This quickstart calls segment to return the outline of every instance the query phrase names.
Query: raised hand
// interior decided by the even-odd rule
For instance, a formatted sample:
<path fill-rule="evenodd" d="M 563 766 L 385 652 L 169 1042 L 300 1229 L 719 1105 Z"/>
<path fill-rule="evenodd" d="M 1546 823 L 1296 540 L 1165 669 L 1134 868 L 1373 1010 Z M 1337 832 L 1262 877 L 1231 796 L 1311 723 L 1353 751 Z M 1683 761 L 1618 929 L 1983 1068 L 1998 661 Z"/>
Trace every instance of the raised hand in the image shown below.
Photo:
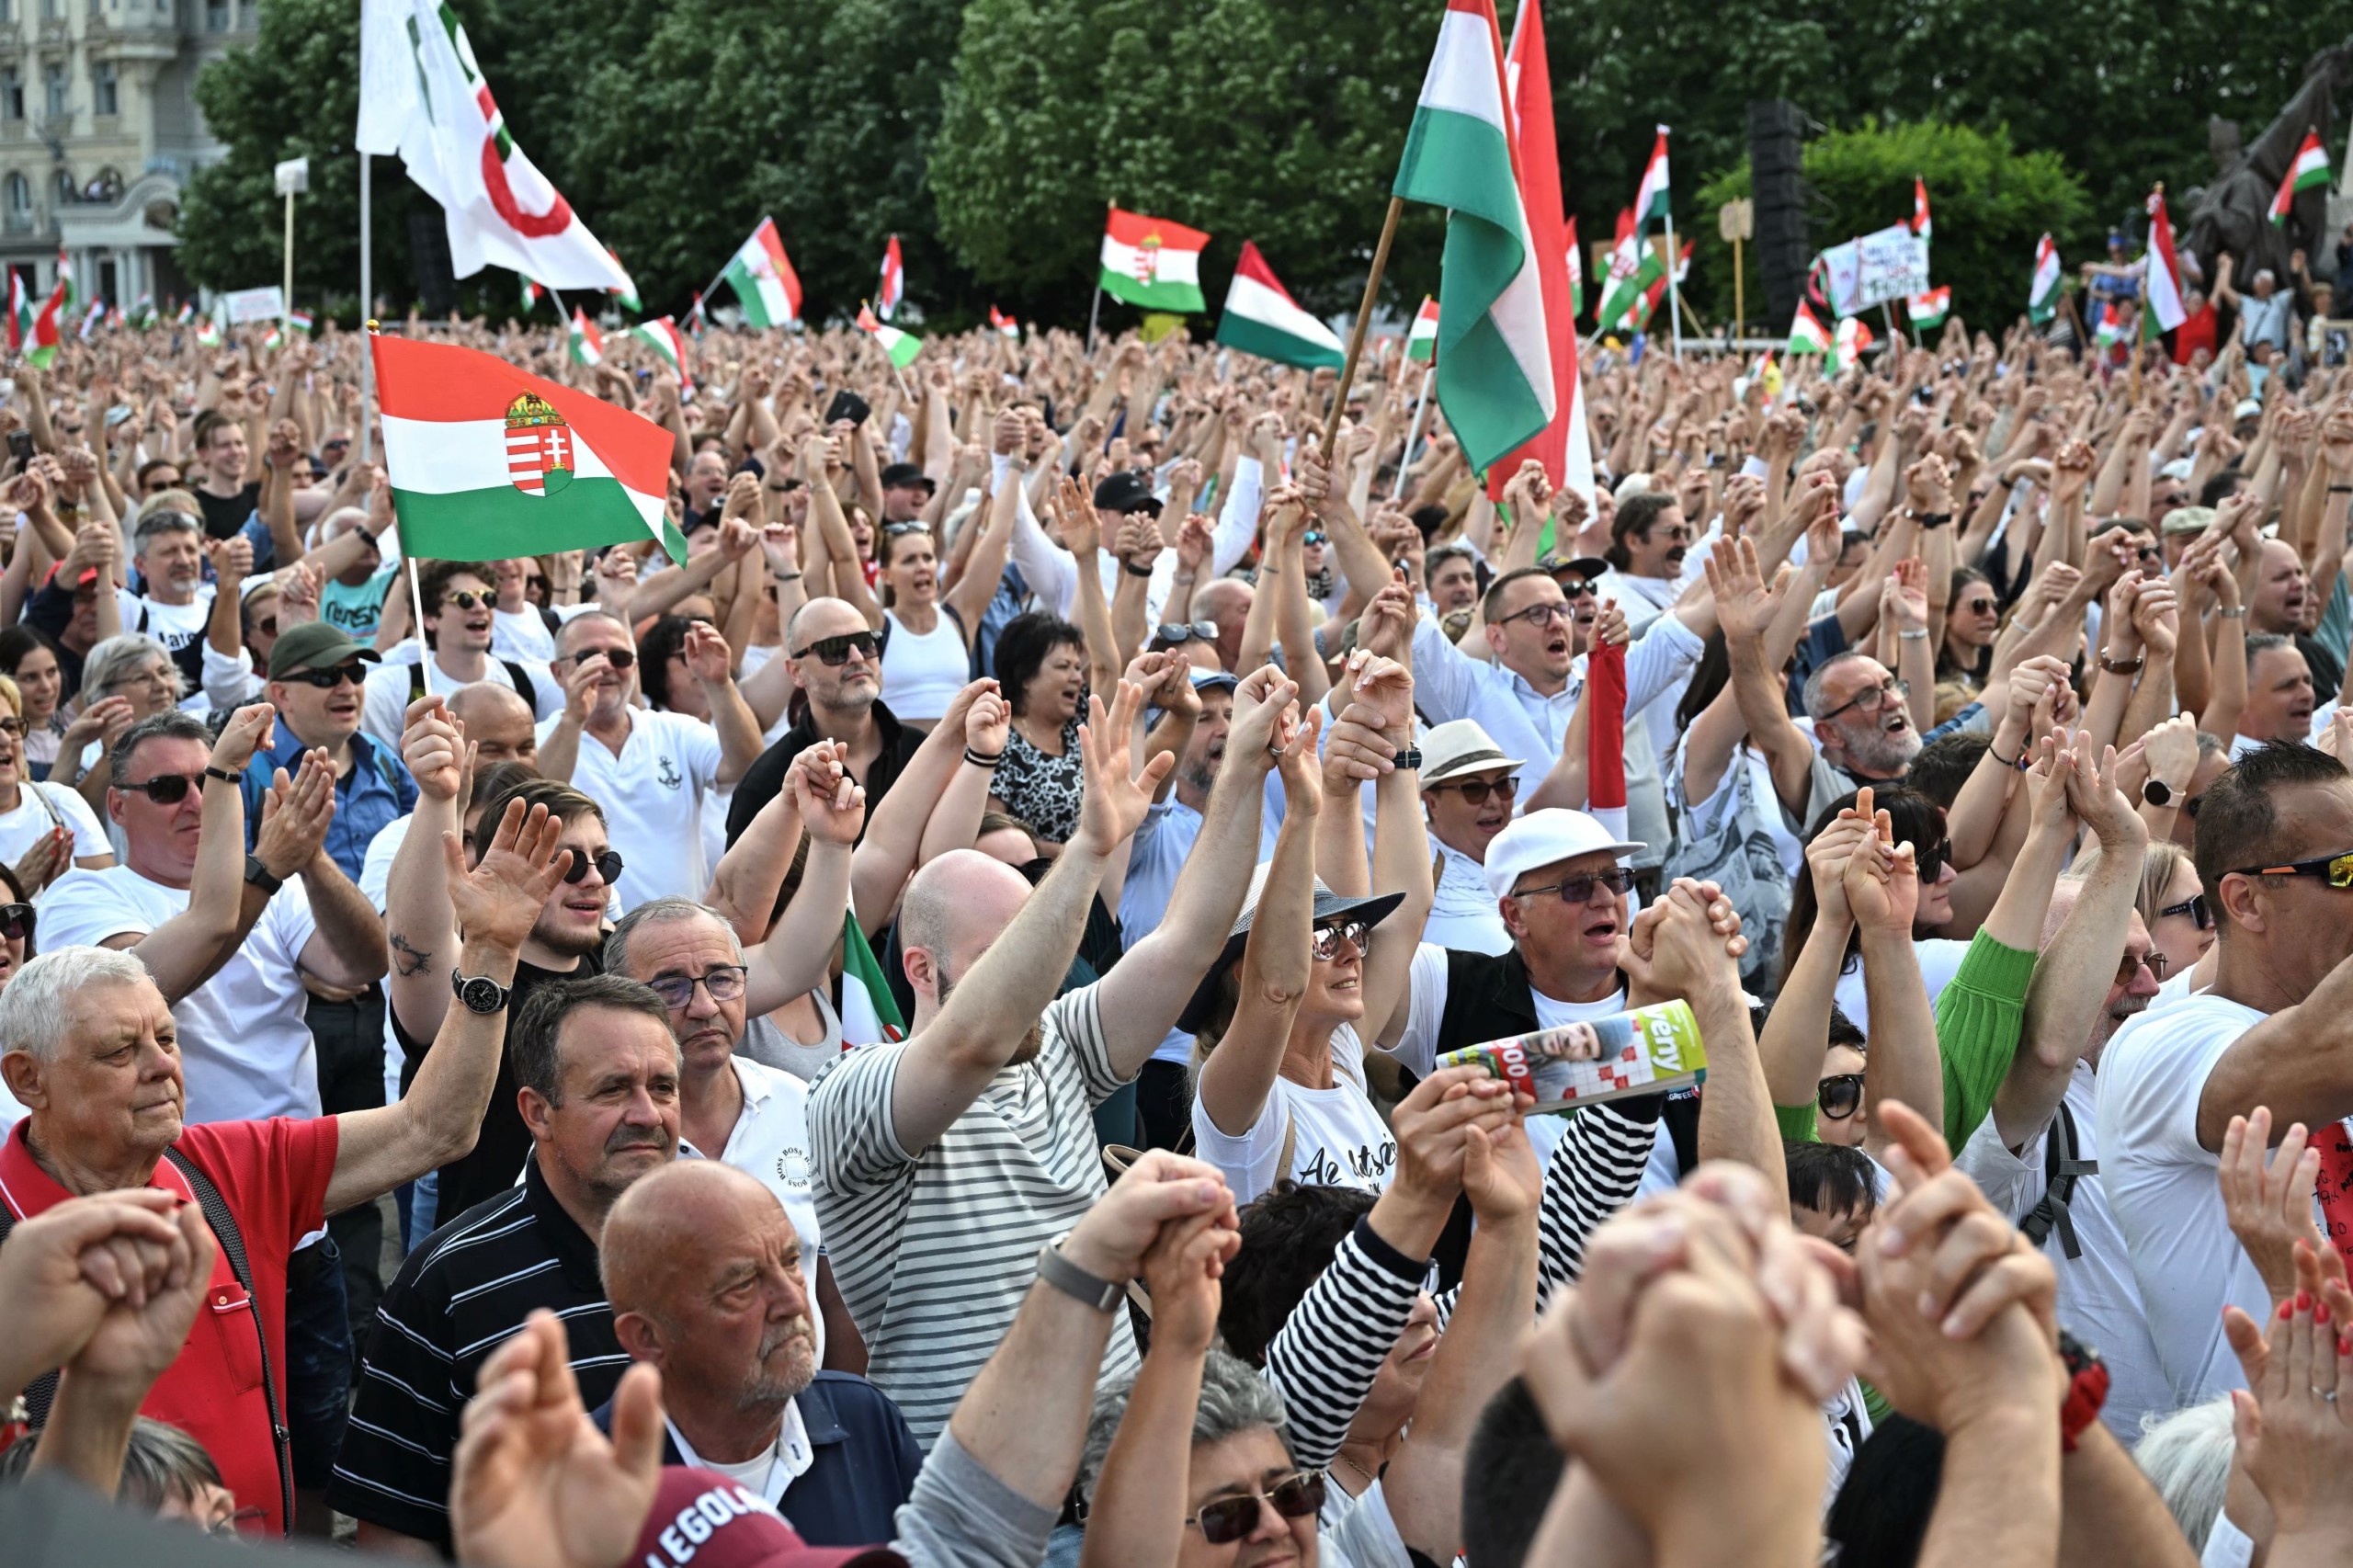
<path fill-rule="evenodd" d="M 1848 857 L 1843 874 L 1845 902 L 1859 926 L 1879 932 L 1908 934 L 1916 914 L 1920 885 L 1913 846 L 1894 844 L 1891 814 L 1882 809 L 1872 815 L 1870 830 L 1861 835 Z"/>
<path fill-rule="evenodd" d="M 2268 1107 L 2257 1107 L 2245 1116 L 2233 1116 L 2226 1131 L 2219 1165 L 2220 1188 L 2230 1227 L 2256 1269 L 2274 1302 L 2285 1300 L 2297 1290 L 2296 1243 L 2316 1249 L 2326 1245 L 2313 1220 L 2313 1199 L 2321 1162 L 2320 1151 L 2307 1146 L 2307 1130 L 2302 1122 L 2290 1125 L 2267 1160 L 2273 1123 Z"/>
<path fill-rule="evenodd" d="M 244 706 L 235 710 L 214 743 L 209 764 L 231 772 L 243 772 L 256 752 L 273 744 L 275 709 L 266 701 Z"/>
<path fill-rule="evenodd" d="M 1076 840 L 1097 856 L 1108 858 L 1131 835 L 1147 812 L 1160 783 L 1176 763 L 1175 754 L 1163 751 L 1148 759 L 1141 770 L 1132 771 L 1134 725 L 1144 701 L 1142 688 L 1122 679 L 1108 715 L 1099 695 L 1089 696 L 1090 722 L 1079 728 L 1085 790 Z"/>
<path fill-rule="evenodd" d="M 983 684 L 987 688 L 976 693 L 966 710 L 963 720 L 966 749 L 982 756 L 999 756 L 1006 744 L 1011 720 L 1011 709 L 993 680 Z M 1185 690 L 1191 693 L 1188 682 Z"/>
<path fill-rule="evenodd" d="M 1293 707 L 1279 717 L 1272 744 L 1277 747 L 1277 767 L 1281 775 L 1288 810 L 1313 815 L 1320 810 L 1323 798 L 1320 756 L 1317 742 L 1324 709 L 1319 704 L 1310 708 L 1302 718 Z"/>
<path fill-rule="evenodd" d="M 10 1301 L 9 1355 L 30 1372 L 63 1365 L 81 1354 L 109 1312 L 119 1305 L 136 1312 L 194 1279 L 199 1290 L 210 1278 L 212 1239 L 192 1204 L 181 1210 L 171 1194 L 154 1188 L 132 1187 L 65 1199 L 35 1217 L 18 1221 L 0 1256 L 0 1298 Z M 179 1215 L 194 1214 L 193 1227 Z"/>
<path fill-rule="evenodd" d="M 788 772 L 787 784 L 803 823 L 815 841 L 846 846 L 854 845 L 863 826 L 866 805 L 865 790 L 847 772 L 848 747 L 844 741 L 819 741 L 803 749 Z"/>
<path fill-rule="evenodd" d="M 1514 1096 L 1507 1084 L 1476 1066 L 1442 1068 L 1415 1086 L 1392 1114 L 1392 1131 L 1399 1148 L 1395 1181 L 1415 1195 L 1440 1204 L 1449 1204 L 1462 1189 L 1470 1131 L 1475 1130 L 1495 1136 L 1516 1119 Z"/>
<path fill-rule="evenodd" d="M 733 656 L 724 635 L 709 622 L 694 621 L 687 628 L 681 651 L 690 675 L 705 686 L 723 686 L 732 679 Z"/>
<path fill-rule="evenodd" d="M 1085 1212 L 1060 1246 L 1065 1257 L 1097 1278 L 1123 1282 L 1139 1277 L 1145 1256 L 1165 1231 L 1207 1215 L 1232 1228 L 1237 1227 L 1233 1197 L 1218 1168 L 1206 1163 L 1162 1150 L 1148 1150 Z"/>
<path fill-rule="evenodd" d="M 1272 744 L 1277 723 L 1285 710 L 1296 701 L 1299 687 L 1270 665 L 1245 676 L 1235 688 L 1224 767 L 1255 768 L 1260 777 L 1273 766 Z"/>
<path fill-rule="evenodd" d="M 428 696 L 417 699 L 407 707 L 402 746 L 402 759 L 414 778 L 422 795 L 444 801 L 462 799 L 467 754 L 462 722 L 450 714 L 441 696 Z"/>
<path fill-rule="evenodd" d="M 454 914 L 462 940 L 483 942 L 506 954 L 518 954 L 549 898 L 571 864 L 574 852 L 558 846 L 564 824 L 539 804 L 528 808 L 518 800 L 509 801 L 487 850 L 473 868 L 465 867 L 457 833 L 445 832 L 442 836 Z"/>
<path fill-rule="evenodd" d="M 2072 748 L 2072 766 L 2064 770 L 2063 780 L 2071 812 L 2098 836 L 2101 846 L 2111 852 L 2136 853 L 2146 844 L 2147 828 L 2119 784 L 2119 754 L 2113 745 L 2097 749 L 2089 731 L 2077 731 Z"/>
<path fill-rule="evenodd" d="M 1665 896 L 1651 903 L 1636 916 L 1626 937 L 1620 938 L 1620 966 L 1629 977 L 1631 1006 L 1639 1006 L 1680 997 L 1696 1006 L 1738 994 L 1737 960 L 1747 952 L 1747 938 L 1739 933 L 1739 917 L 1714 884 L 1677 878 Z"/>
<path fill-rule="evenodd" d="M 1781 594 L 1764 583 L 1754 541 L 1744 538 L 1734 540 L 1717 540 L 1703 562 L 1704 572 L 1717 606 L 1719 622 L 1728 642 L 1751 642 L 1761 638 L 1779 608 Z M 1835 549 L 1829 559 L 1836 561 Z"/>
<path fill-rule="evenodd" d="M 287 572 L 280 585 L 278 618 L 280 634 L 293 626 L 318 619 L 323 578 L 316 565 L 308 560 L 298 562 Z M 231 542 L 245 547 L 250 560 L 250 545 L 242 538 Z"/>
<path fill-rule="evenodd" d="M 216 1245 L 209 1226 L 197 1205 L 185 1203 L 169 1215 L 177 1234 L 165 1251 L 166 1267 L 106 1305 L 85 1342 L 64 1366 L 75 1389 L 98 1382 L 120 1392 L 126 1403 L 135 1403 L 178 1357 L 208 1294 Z M 108 1193 L 109 1199 L 129 1195 Z M 153 1211 L 142 1208 L 140 1219 Z"/>
<path fill-rule="evenodd" d="M 1381 734 L 1401 749 L 1411 742 L 1414 725 L 1412 673 L 1396 662 L 1360 648 L 1350 655 L 1336 684 L 1349 692 L 1351 709 L 1362 707 L 1376 716 Z"/>
<path fill-rule="evenodd" d="M 1845 879 L 1847 865 L 1866 837 L 1877 837 L 1871 791 L 1869 786 L 1859 791 L 1855 805 L 1846 808 L 1806 846 L 1804 856 L 1817 897 L 1817 925 L 1832 930 L 1842 930 L 1853 916 L 1846 900 Z"/>
<path fill-rule="evenodd" d="M 302 871 L 320 853 L 335 812 L 335 769 L 324 747 L 303 753 L 291 778 L 283 767 L 275 770 L 271 789 L 264 798 L 263 813 L 253 852 L 269 872 L 282 881 Z"/>
<path fill-rule="evenodd" d="M 1212 1211 L 1163 1226 L 1141 1262 L 1142 1277 L 1152 1305 L 1153 1343 L 1195 1355 L 1205 1354 L 1217 1335 L 1222 1293 L 1220 1280 L 1224 1265 L 1240 1250 L 1241 1233 L 1221 1213 Z"/>

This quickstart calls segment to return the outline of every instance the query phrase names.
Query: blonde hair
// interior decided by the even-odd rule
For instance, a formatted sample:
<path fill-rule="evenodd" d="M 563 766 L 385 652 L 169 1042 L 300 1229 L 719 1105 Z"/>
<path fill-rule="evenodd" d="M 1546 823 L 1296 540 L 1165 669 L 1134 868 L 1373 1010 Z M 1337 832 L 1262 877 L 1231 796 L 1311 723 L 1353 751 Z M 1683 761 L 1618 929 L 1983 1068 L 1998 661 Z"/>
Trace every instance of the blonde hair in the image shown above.
<path fill-rule="evenodd" d="M 10 711 L 21 720 L 23 713 L 23 703 L 20 690 L 14 678 L 0 674 L 0 701 L 5 701 Z"/>

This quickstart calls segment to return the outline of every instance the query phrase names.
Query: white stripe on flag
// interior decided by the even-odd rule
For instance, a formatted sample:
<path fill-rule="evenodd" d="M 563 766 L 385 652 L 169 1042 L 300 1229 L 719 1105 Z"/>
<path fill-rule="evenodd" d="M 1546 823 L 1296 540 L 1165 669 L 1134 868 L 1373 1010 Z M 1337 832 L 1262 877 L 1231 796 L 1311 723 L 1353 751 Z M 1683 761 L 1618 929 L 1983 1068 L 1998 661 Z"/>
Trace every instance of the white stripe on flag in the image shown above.
<path fill-rule="evenodd" d="M 535 439 L 522 431 L 510 435 L 503 420 L 466 421 L 421 421 L 384 414 L 381 417 L 387 467 L 398 476 L 397 488 L 417 494 L 442 494 L 493 488 L 512 483 L 514 439 Z M 615 476 L 592 448 L 566 427 L 565 439 L 578 478 L 611 478 Z"/>
<path fill-rule="evenodd" d="M 1441 33 L 1418 99 L 1421 108 L 1458 113 L 1485 121 L 1508 134 L 1500 99 L 1501 85 L 1495 69 L 1494 36 L 1483 16 L 1449 9 L 1441 25 Z"/>
<path fill-rule="evenodd" d="M 1160 250 L 1153 280 L 1154 284 L 1199 285 L 1199 252 L 1164 247 Z M 1126 245 L 1107 235 L 1103 242 L 1100 265 L 1105 269 L 1124 277 L 1139 278 L 1138 257 L 1141 247 Z"/>
<path fill-rule="evenodd" d="M 1245 318 L 1303 341 L 1337 350 L 1343 347 L 1339 338 L 1327 325 L 1290 301 L 1275 293 L 1257 279 L 1235 274 L 1227 301 L 1227 309 Z"/>

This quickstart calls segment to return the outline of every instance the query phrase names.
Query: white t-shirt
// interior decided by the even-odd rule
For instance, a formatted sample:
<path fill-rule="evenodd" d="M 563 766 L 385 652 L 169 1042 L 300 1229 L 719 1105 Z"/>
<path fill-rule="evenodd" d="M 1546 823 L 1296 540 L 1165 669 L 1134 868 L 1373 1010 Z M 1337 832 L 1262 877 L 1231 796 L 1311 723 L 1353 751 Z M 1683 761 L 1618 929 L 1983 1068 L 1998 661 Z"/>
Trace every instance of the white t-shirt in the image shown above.
<path fill-rule="evenodd" d="M 313 1040 L 306 1020 L 307 995 L 298 972 L 299 955 L 316 927 L 301 878 L 290 878 L 271 899 L 244 941 L 206 983 L 173 1006 L 186 1084 L 185 1120 L 194 1123 L 278 1117 L 317 1118 L 321 1111 Z M 79 944 L 96 945 L 120 935 L 143 936 L 187 909 L 190 894 L 150 881 L 125 865 L 98 870 L 73 869 L 52 886 L 42 906 L 40 940 L 47 950 Z"/>
<path fill-rule="evenodd" d="M 2218 1185 L 2219 1154 L 2201 1148 L 2197 1136 L 2198 1112 L 2207 1077 L 2231 1044 L 2268 1015 L 2210 993 L 2130 1019 L 2112 1038 L 2102 1056 L 2096 1094 L 2097 1146 L 2104 1151 L 2100 1180 L 2125 1241 L 2156 1351 L 2177 1406 L 2200 1403 L 2245 1383 L 2240 1369 L 2222 1333 L 2221 1310 L 2234 1302 L 2261 1321 L 2270 1303 L 2262 1280 L 2230 1229 Z"/>
<path fill-rule="evenodd" d="M 945 608 L 940 608 L 933 631 L 924 634 L 914 633 L 892 611 L 885 610 L 890 638 L 881 653 L 882 693 L 893 714 L 904 721 L 937 721 L 971 676 L 971 654 L 954 619 Z"/>
<path fill-rule="evenodd" d="M 610 845 L 624 859 L 618 890 L 624 907 L 633 907 L 659 897 L 676 895 L 700 901 L 710 885 L 710 873 L 701 816 L 715 788 L 722 751 L 715 729 L 701 721 L 672 711 L 632 709 L 629 736 L 618 756 L 593 734 L 581 733 L 571 783 L 602 807 Z M 538 727 L 539 743 L 543 749 L 560 720 L 549 718 Z"/>
<path fill-rule="evenodd" d="M 744 1095 L 744 1104 L 719 1160 L 757 1178 L 778 1199 L 799 1235 L 801 1280 L 816 1337 L 816 1356 L 822 1366 L 825 1329 L 817 1303 L 817 1274 L 822 1247 L 809 1159 L 806 1112 L 808 1085 L 791 1074 L 738 1055 L 729 1058 Z M 705 1158 L 705 1153 L 681 1141 L 681 1155 Z"/>
<path fill-rule="evenodd" d="M 1199 1156 L 1221 1168 L 1238 1202 L 1250 1202 L 1286 1176 L 1302 1185 L 1346 1187 L 1376 1193 L 1385 1188 L 1395 1168 L 1398 1146 L 1369 1098 L 1362 1065 L 1363 1048 L 1354 1028 L 1344 1023 L 1334 1029 L 1330 1042 L 1334 1084 L 1327 1089 L 1312 1089 L 1278 1074 L 1256 1120 L 1237 1136 L 1218 1130 L 1197 1096 L 1191 1115 Z M 1289 1168 L 1278 1168 L 1288 1130 L 1293 1148 Z"/>
<path fill-rule="evenodd" d="M 517 613 L 494 608 L 492 653 L 494 658 L 545 664 L 552 661 L 556 654 L 555 642 L 537 607 L 529 607 Z"/>
<path fill-rule="evenodd" d="M 381 916 L 387 906 L 389 877 L 392 863 L 414 822 L 413 813 L 393 819 L 370 840 L 357 886 Z M 391 1007 L 386 1007 L 384 1023 L 386 1104 L 397 1103 L 401 1096 L 401 1079 L 404 1064 L 404 1052 L 393 1031 Z"/>
<path fill-rule="evenodd" d="M 416 643 L 405 640 L 384 662 L 369 671 L 364 686 L 362 730 L 398 754 L 415 674 Z M 517 660 L 531 683 L 535 719 L 545 721 L 562 711 L 565 698 L 561 685 L 548 665 Z M 431 692 L 445 698 L 468 683 L 450 674 L 437 660 L 431 666 L 428 682 Z M 519 690 L 502 659 L 494 655 L 486 661 L 483 680 Z"/>
<path fill-rule="evenodd" d="M 43 809 L 44 800 L 74 835 L 74 854 L 78 859 L 114 853 L 104 827 L 77 790 L 27 781 L 21 785 L 18 808 L 0 815 L 0 860 L 13 865 L 54 826 L 50 810 Z"/>
<path fill-rule="evenodd" d="M 122 631 L 152 636 L 175 653 L 203 637 L 208 626 L 216 592 L 216 584 L 201 584 L 188 605 L 168 605 L 121 587 L 116 590 Z"/>
<path fill-rule="evenodd" d="M 1958 970 L 1971 945 L 1968 941 L 1942 938 L 1921 938 L 1913 943 L 1931 1009 Z M 1867 1039 L 1870 1032 L 1866 977 L 1859 959 L 1851 971 L 1840 974 L 1835 989 L 1835 1002 Z"/>

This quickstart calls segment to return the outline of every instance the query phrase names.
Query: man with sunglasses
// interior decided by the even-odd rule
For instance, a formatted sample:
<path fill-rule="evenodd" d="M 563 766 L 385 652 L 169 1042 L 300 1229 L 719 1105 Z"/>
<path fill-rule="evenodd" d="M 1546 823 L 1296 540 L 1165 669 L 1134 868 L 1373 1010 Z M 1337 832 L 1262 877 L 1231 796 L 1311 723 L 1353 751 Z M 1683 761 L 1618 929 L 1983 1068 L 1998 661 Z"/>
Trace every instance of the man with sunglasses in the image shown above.
<path fill-rule="evenodd" d="M 1487 888 L 1483 862 L 1492 841 L 1512 822 L 1518 771 L 1524 759 L 1506 756 L 1474 720 L 1456 720 L 1433 728 L 1422 742 L 1421 794 L 1438 858 L 1436 898 L 1424 929 L 1424 939 L 1438 946 L 1498 955 L 1510 950 L 1511 937 L 1498 915 L 1495 897 Z"/>
<path fill-rule="evenodd" d="M 428 694 L 443 696 L 483 679 L 506 683 L 531 703 L 538 720 L 549 721 L 563 710 L 565 691 L 548 665 L 494 658 L 496 597 L 488 565 L 440 561 L 422 572 L 419 586 L 424 608 L 422 622 L 429 645 L 429 668 L 413 662 L 414 642 L 404 641 L 396 657 L 370 673 L 364 690 L 362 728 L 388 747 L 399 747 L 410 702 Z"/>
<path fill-rule="evenodd" d="M 727 840 L 732 846 L 760 810 L 780 791 L 794 757 L 817 740 L 840 741 L 848 747 L 848 772 L 864 787 L 870 814 L 880 803 L 925 738 L 922 733 L 903 725 L 881 699 L 881 668 L 876 637 L 858 609 L 836 597 L 809 599 L 786 623 L 783 657 L 804 702 L 801 716 L 785 734 L 753 762 L 737 785 L 727 813 Z"/>

